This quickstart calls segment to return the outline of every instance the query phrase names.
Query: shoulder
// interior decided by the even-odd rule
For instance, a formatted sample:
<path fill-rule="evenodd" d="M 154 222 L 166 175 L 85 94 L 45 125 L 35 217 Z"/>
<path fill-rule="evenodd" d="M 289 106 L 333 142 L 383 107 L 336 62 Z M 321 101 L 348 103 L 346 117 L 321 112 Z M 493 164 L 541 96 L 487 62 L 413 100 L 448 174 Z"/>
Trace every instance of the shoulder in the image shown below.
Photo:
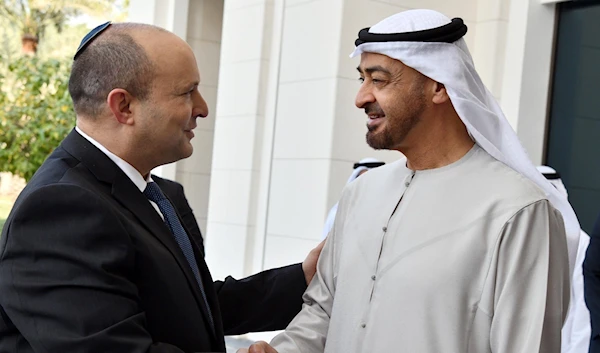
<path fill-rule="evenodd" d="M 344 192 L 346 194 L 362 194 L 367 191 L 370 194 L 375 194 L 388 191 L 398 185 L 400 180 L 404 177 L 409 175 L 411 172 L 406 166 L 406 158 L 403 156 L 395 161 L 380 167 L 372 169 L 365 173 L 345 187 Z"/>
<path fill-rule="evenodd" d="M 465 175 L 467 182 L 474 190 L 481 191 L 482 197 L 494 197 L 495 199 L 517 204 L 519 208 L 547 199 L 546 193 L 531 180 L 510 167 L 494 158 L 480 147 L 472 161 L 473 164 Z"/>
<path fill-rule="evenodd" d="M 64 247 L 76 249 L 87 244 L 95 244 L 92 248 L 100 249 L 100 244 L 111 244 L 115 241 L 121 243 L 128 238 L 121 235 L 127 233 L 120 217 L 107 199 L 95 192 L 79 185 L 67 183 L 54 183 L 33 188 L 20 196 L 13 207 L 3 228 L 0 240 L 0 258 L 5 259 L 6 251 L 33 251 L 37 249 L 53 247 L 57 249 Z"/>
<path fill-rule="evenodd" d="M 38 186 L 26 187 L 16 201 L 7 220 L 7 225 L 16 221 L 21 223 L 30 221 L 33 224 L 43 224 L 43 222 L 52 222 L 56 223 L 65 222 L 71 225 L 80 223 L 84 220 L 96 218 L 102 215 L 110 214 L 112 208 L 108 201 L 95 191 L 84 186 L 66 182 L 57 182 Z"/>

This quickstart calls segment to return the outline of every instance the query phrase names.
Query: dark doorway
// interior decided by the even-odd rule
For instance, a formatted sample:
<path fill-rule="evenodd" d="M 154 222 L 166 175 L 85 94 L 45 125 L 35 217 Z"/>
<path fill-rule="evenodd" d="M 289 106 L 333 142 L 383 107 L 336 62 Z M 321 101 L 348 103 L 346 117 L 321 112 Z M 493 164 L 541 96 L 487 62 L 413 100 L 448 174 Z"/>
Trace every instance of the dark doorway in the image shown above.
<path fill-rule="evenodd" d="M 600 0 L 579 0 L 559 4 L 558 8 L 559 14 L 551 106 L 547 147 L 547 164 L 557 170 L 561 175 L 569 192 L 569 199 L 574 208 L 583 229 L 589 233 L 592 229 L 596 218 L 600 211 L 600 30 Z"/>

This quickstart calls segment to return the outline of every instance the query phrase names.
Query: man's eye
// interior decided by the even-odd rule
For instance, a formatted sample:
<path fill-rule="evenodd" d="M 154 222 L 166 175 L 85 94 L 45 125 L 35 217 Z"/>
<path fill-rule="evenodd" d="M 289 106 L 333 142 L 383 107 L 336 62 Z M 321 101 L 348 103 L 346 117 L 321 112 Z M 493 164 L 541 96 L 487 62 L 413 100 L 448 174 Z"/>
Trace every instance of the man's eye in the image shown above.
<path fill-rule="evenodd" d="M 363 77 L 359 77 L 358 79 L 360 83 L 364 83 L 364 79 L 365 80 Z"/>

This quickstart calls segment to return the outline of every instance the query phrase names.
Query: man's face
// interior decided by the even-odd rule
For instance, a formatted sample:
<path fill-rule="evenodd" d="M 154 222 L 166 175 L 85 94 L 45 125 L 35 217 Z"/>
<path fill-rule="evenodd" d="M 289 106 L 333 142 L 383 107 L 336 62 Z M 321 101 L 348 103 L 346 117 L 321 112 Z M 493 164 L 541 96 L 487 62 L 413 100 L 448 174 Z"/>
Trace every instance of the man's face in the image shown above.
<path fill-rule="evenodd" d="M 209 108 L 198 90 L 200 79 L 196 61 L 191 49 L 183 42 L 175 44 L 171 41 L 158 50 L 161 54 L 154 57 L 156 68 L 156 73 L 153 83 L 152 91 L 149 97 L 143 104 L 141 120 L 143 124 L 141 138 L 145 139 L 149 150 L 151 150 L 157 164 L 165 164 L 189 157 L 193 151 L 191 140 L 194 136 L 193 129 L 197 126 L 196 117 L 207 117 Z"/>
<path fill-rule="evenodd" d="M 362 53 L 361 62 L 358 69 L 362 83 L 355 102 L 357 107 L 363 109 L 368 116 L 367 126 L 368 130 L 366 137 L 368 145 L 376 149 L 399 149 L 406 138 L 421 119 L 421 115 L 426 107 L 425 86 L 427 78 L 413 69 L 406 66 L 399 61 L 380 54 L 370 53 Z"/>

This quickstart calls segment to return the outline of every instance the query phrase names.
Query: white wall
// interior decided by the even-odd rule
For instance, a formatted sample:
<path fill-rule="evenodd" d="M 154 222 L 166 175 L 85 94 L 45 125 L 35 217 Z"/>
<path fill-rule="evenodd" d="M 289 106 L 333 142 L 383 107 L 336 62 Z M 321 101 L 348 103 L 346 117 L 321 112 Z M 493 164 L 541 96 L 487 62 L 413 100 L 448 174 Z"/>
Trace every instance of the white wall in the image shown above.
<path fill-rule="evenodd" d="M 262 249 L 265 217 L 266 198 L 269 192 L 270 165 L 272 120 L 268 114 L 274 102 L 271 81 L 278 71 L 275 63 L 278 52 L 272 52 L 273 26 L 276 19 L 276 2 L 272 0 L 227 0 L 224 7 L 223 26 L 215 132 L 206 245 L 207 249 L 207 261 L 215 278 L 222 278 L 228 275 L 240 277 L 262 269 Z"/>
<path fill-rule="evenodd" d="M 539 164 L 543 163 L 549 102 L 553 52 L 556 11 L 556 4 L 543 4 L 538 0 L 511 0 L 509 20 L 508 39 L 504 61 L 507 68 L 503 74 L 502 101 L 502 107 L 508 119 L 516 130 L 521 141 L 533 162 Z"/>

